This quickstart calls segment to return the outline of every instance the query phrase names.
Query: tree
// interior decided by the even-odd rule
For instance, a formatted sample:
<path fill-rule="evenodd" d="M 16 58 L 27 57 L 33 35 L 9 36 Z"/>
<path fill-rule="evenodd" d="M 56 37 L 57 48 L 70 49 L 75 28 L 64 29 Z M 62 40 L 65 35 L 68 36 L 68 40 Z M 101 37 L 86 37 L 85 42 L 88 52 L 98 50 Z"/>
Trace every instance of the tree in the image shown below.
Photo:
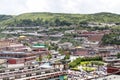
<path fill-rule="evenodd" d="M 47 59 L 51 59 L 52 57 L 51 53 L 50 55 L 49 53 L 47 56 Z"/>
<path fill-rule="evenodd" d="M 60 22 L 61 23 L 59 19 L 58 18 L 54 20 L 56 21 L 54 21 L 56 25 L 56 26 L 60 26 Z"/>
<path fill-rule="evenodd" d="M 66 61 L 66 59 L 70 59 L 70 54 L 66 54 L 64 58 Z"/>
<path fill-rule="evenodd" d="M 39 62 L 43 60 L 42 59 L 41 57 L 37 57 L 36 60 L 37 61 Z"/>
<path fill-rule="evenodd" d="M 120 58 L 120 53 L 118 53 L 117 56 L 117 58 Z"/>
<path fill-rule="evenodd" d="M 103 36 L 102 40 L 103 44 L 113 44 L 120 45 L 120 40 L 119 36 L 120 34 L 118 33 L 109 33 L 111 34 L 107 34 Z"/>
<path fill-rule="evenodd" d="M 31 44 L 27 42 L 22 43 L 26 46 L 32 47 L 31 46 Z"/>
<path fill-rule="evenodd" d="M 63 55 L 64 54 L 64 50 L 61 48 L 58 49 L 59 53 Z"/>
<path fill-rule="evenodd" d="M 34 21 L 35 25 L 36 26 L 41 26 L 43 22 L 43 19 L 38 18 Z"/>
<path fill-rule="evenodd" d="M 69 65 L 69 67 L 73 68 L 77 66 L 77 64 L 73 62 L 72 61 Z"/>

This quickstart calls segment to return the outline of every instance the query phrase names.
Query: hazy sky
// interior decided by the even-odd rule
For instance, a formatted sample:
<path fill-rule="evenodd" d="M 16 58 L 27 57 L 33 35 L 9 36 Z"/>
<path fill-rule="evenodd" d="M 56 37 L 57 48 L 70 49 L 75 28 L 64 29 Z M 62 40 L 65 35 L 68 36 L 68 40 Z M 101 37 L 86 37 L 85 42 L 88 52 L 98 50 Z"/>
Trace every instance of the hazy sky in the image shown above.
<path fill-rule="evenodd" d="M 89 13 L 105 12 L 109 12 L 116 13 L 120 14 L 120 0 L 0 0 L 0 14 L 10 14 L 14 15 L 28 12 L 47 12 L 62 13 Z"/>

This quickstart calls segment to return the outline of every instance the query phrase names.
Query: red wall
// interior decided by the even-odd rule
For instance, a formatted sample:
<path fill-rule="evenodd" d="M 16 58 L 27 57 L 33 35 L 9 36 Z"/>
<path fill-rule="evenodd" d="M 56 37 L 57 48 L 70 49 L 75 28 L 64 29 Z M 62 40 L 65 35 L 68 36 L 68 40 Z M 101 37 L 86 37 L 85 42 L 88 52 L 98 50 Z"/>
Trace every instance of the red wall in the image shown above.
<path fill-rule="evenodd" d="M 16 59 L 9 59 L 8 62 L 10 64 L 16 64 Z"/>
<path fill-rule="evenodd" d="M 120 68 L 114 67 L 107 67 L 107 72 L 109 73 L 113 73 L 119 71 Z M 120 72 L 116 73 L 119 74 L 120 74 Z"/>
<path fill-rule="evenodd" d="M 11 64 L 19 64 L 24 63 L 24 59 L 8 59 L 8 63 Z"/>

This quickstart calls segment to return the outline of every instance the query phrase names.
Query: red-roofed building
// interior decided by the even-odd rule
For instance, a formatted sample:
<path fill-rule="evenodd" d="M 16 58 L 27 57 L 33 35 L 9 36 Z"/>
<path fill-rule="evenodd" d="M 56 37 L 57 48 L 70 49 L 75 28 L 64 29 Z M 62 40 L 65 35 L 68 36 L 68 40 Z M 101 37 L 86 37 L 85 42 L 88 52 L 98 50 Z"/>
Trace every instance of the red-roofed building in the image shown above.
<path fill-rule="evenodd" d="M 88 55 L 89 51 L 88 53 L 88 50 L 82 49 L 80 50 L 78 50 L 73 53 L 73 55 L 78 56 L 84 56 Z"/>
<path fill-rule="evenodd" d="M 97 41 L 100 42 L 102 40 L 103 34 L 98 34 L 94 35 L 88 36 L 88 41 L 97 42 Z"/>
<path fill-rule="evenodd" d="M 0 58 L 3 59 L 7 59 L 9 64 L 16 64 L 23 63 L 34 60 L 38 57 L 43 57 L 43 56 L 48 54 L 50 52 L 46 51 L 32 52 L 22 52 L 8 51 L 4 51 L 0 52 Z"/>
<path fill-rule="evenodd" d="M 86 57 L 90 56 L 94 56 L 95 55 L 95 51 L 93 50 L 86 49 L 82 48 L 76 48 L 71 50 L 71 54 L 74 56 L 81 56 L 85 57 L 88 56 Z"/>

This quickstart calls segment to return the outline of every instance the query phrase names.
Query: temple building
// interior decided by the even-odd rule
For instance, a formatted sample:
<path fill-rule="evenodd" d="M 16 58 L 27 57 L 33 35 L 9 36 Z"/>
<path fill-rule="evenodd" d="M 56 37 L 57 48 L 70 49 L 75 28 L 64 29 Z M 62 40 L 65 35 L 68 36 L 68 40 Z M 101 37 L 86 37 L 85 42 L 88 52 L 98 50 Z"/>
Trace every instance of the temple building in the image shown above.
<path fill-rule="evenodd" d="M 7 51 L 1 51 L 0 54 L 0 59 L 7 59 L 9 64 L 15 64 L 26 63 L 26 62 L 35 60 L 37 57 L 41 57 L 45 55 L 46 54 L 47 56 L 48 52 L 49 51 L 42 51 L 36 52 L 32 51 L 28 52 L 21 52 Z"/>

